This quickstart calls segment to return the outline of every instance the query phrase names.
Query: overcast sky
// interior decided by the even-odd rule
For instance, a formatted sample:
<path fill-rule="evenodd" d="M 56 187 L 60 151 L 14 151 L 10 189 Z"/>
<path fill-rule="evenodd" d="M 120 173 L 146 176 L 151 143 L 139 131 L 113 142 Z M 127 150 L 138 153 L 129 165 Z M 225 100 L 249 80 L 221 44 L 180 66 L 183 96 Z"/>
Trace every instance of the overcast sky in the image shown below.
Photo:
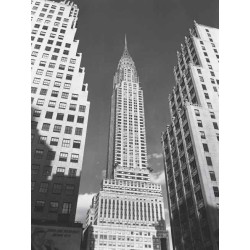
<path fill-rule="evenodd" d="M 110 105 L 112 90 L 113 77 L 124 48 L 124 35 L 127 34 L 128 48 L 135 63 L 144 94 L 147 145 L 148 155 L 151 155 L 149 162 L 158 174 L 154 177 L 160 183 L 165 182 L 160 173 L 163 169 L 163 162 L 161 156 L 161 146 L 160 137 L 166 126 L 170 121 L 168 102 L 168 96 L 174 85 L 173 68 L 176 63 L 176 51 L 180 49 L 180 44 L 184 42 L 184 36 L 188 34 L 188 29 L 193 26 L 193 19 L 198 23 L 219 28 L 219 0 L 73 0 L 80 7 L 76 39 L 81 40 L 77 51 L 83 53 L 82 64 L 85 68 L 85 80 L 89 85 L 89 92 L 90 110 L 84 159 L 80 189 L 80 194 L 85 194 L 82 199 L 82 205 L 87 204 L 83 198 L 87 197 L 90 201 L 88 194 L 99 192 L 102 173 L 106 168 Z"/>

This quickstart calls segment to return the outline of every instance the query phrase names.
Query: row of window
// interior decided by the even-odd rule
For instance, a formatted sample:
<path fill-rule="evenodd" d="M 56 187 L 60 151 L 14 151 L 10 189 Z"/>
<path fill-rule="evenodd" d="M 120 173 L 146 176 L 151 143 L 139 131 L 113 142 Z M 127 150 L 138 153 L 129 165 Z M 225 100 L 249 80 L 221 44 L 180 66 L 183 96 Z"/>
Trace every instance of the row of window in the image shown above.
<path fill-rule="evenodd" d="M 42 95 L 46 96 L 48 92 L 48 89 L 45 89 L 41 88 L 39 94 Z M 59 95 L 59 91 L 53 90 L 51 92 L 51 97 L 58 97 Z M 67 92 L 62 92 L 61 94 L 61 98 L 66 99 L 68 99 L 69 95 L 69 93 Z M 71 100 L 73 100 L 77 101 L 79 95 L 77 94 L 72 93 L 71 98 Z M 31 87 L 31 92 L 32 94 L 36 94 L 37 93 L 37 89 L 39 88 L 35 87 Z"/>
<path fill-rule="evenodd" d="M 64 147 L 65 147 L 69 148 L 71 144 L 71 139 L 67 139 L 63 138 L 61 146 Z M 57 137 L 51 137 L 50 142 L 49 146 L 50 145 L 55 146 L 58 146 L 59 140 L 59 138 Z M 39 139 L 38 144 L 45 145 L 47 140 L 47 136 L 39 136 Z M 81 141 L 79 140 L 73 140 L 72 148 L 80 148 L 81 144 Z M 34 138 L 34 134 L 32 134 L 31 136 L 32 142 Z"/>
<path fill-rule="evenodd" d="M 48 165 L 45 166 L 43 166 L 42 170 L 43 168 L 42 176 L 46 177 L 51 176 L 52 170 L 53 167 Z M 38 164 L 32 164 L 31 169 L 32 178 L 33 178 L 39 174 L 40 169 L 40 165 Z M 77 177 L 76 176 L 77 172 L 77 169 L 73 168 L 69 168 L 68 174 L 67 176 L 71 178 Z M 61 175 L 61 176 L 65 174 L 65 168 L 61 168 L 61 167 L 57 169 L 57 175 Z"/>
<path fill-rule="evenodd" d="M 44 151 L 46 150 L 40 149 L 36 149 L 34 155 L 34 159 L 42 159 L 44 156 Z M 49 150 L 47 153 L 46 160 L 55 160 L 56 152 L 57 151 Z M 69 154 L 65 152 L 60 152 L 58 159 L 60 161 L 64 161 L 65 163 L 68 159 L 68 156 Z M 71 153 L 71 155 L 70 162 L 74 163 L 78 163 L 79 159 L 79 154 Z"/>
<path fill-rule="evenodd" d="M 34 211 L 35 212 L 43 212 L 45 210 L 45 206 L 46 202 L 43 200 L 38 200 L 35 202 Z M 55 201 L 51 201 L 49 204 L 49 212 L 56 213 L 57 213 L 59 209 L 59 203 Z M 72 204 L 68 202 L 64 202 L 62 208 L 62 214 L 70 214 L 72 206 Z"/>
<path fill-rule="evenodd" d="M 56 124 L 55 124 L 53 128 L 53 132 L 60 133 L 62 129 L 62 125 Z M 65 128 L 64 133 L 67 134 L 72 134 L 73 130 L 73 127 L 69 126 L 65 126 Z M 47 123 L 43 123 L 42 128 L 43 131 L 49 131 L 50 129 L 50 125 L 52 124 Z M 76 127 L 75 130 L 75 135 L 82 135 L 82 133 L 83 129 L 81 128 Z M 37 129 L 38 122 L 34 121 L 32 121 L 31 124 L 31 129 Z"/>
<path fill-rule="evenodd" d="M 33 113 L 33 117 L 40 117 L 41 115 L 42 110 L 35 109 Z M 49 111 L 47 111 L 45 115 L 45 118 L 50 119 L 54 118 L 53 117 L 53 112 Z M 69 122 L 74 122 L 75 118 L 75 115 L 69 114 L 68 113 L 67 120 Z M 64 113 L 57 113 L 56 118 L 56 120 L 60 120 L 63 121 L 64 117 Z M 77 116 L 77 118 L 76 122 L 79 123 L 84 123 L 84 116 Z"/>
<path fill-rule="evenodd" d="M 45 76 L 50 77 L 52 77 L 54 72 L 55 71 L 47 70 Z M 56 78 L 61 79 L 64 77 L 64 74 L 60 72 L 57 72 L 56 74 Z M 42 69 L 37 69 L 36 74 L 39 75 L 43 75 L 44 70 Z M 72 80 L 73 76 L 74 75 L 68 74 L 67 73 L 65 79 L 68 80 Z"/>

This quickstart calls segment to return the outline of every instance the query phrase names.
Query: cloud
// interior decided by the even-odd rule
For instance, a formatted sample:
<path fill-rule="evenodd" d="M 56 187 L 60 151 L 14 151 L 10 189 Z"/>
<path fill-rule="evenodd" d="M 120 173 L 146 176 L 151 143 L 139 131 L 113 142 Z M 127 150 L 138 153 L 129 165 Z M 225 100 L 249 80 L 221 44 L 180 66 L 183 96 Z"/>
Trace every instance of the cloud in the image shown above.
<path fill-rule="evenodd" d="M 87 193 L 83 194 L 79 194 L 78 196 L 78 200 L 76 214 L 76 221 L 83 223 L 85 223 L 85 220 L 86 214 L 88 210 L 89 209 L 92 202 L 92 199 L 95 194 L 96 193 Z"/>
<path fill-rule="evenodd" d="M 148 155 L 148 160 L 151 159 L 159 159 L 163 157 L 163 154 L 161 153 L 155 153 Z"/>
<path fill-rule="evenodd" d="M 154 173 L 151 173 L 150 176 L 151 183 L 152 181 L 153 183 L 162 185 L 165 184 L 165 177 L 164 170 Z"/>

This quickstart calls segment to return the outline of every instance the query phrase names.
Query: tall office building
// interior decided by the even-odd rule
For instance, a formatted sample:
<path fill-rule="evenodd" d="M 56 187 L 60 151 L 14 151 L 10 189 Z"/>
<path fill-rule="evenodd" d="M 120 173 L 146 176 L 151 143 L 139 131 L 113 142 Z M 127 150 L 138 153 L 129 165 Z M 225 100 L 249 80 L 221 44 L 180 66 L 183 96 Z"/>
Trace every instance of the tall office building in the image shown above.
<path fill-rule="evenodd" d="M 125 48 L 114 77 L 113 86 L 113 91 L 111 107 L 110 133 L 109 144 L 108 161 L 106 175 L 106 179 L 103 180 L 100 192 L 96 196 L 91 207 L 95 211 L 92 223 L 85 231 L 85 245 L 86 249 L 104 250 L 147 249 L 168 249 L 168 245 L 167 234 L 165 224 L 163 199 L 160 185 L 151 183 L 147 166 L 146 142 L 144 112 L 143 97 L 143 92 L 140 86 L 138 77 L 135 65 L 127 49 L 127 43 L 125 37 Z"/>
<path fill-rule="evenodd" d="M 79 9 L 75 4 L 65 1 L 61 3 L 43 0 L 32 0 L 31 23 L 32 27 L 31 36 L 31 65 L 32 85 L 31 89 L 32 119 L 32 148 L 31 152 L 32 170 L 32 180 L 31 184 L 32 194 L 32 223 L 45 222 L 59 224 L 74 224 L 81 172 L 82 168 L 89 109 L 88 94 L 87 84 L 83 83 L 84 79 L 84 68 L 80 67 L 81 59 L 81 53 L 77 53 L 77 49 L 79 41 L 74 40 L 76 30 L 77 18 Z"/>
<path fill-rule="evenodd" d="M 174 73 L 176 84 L 172 92 L 169 96 L 169 104 L 172 121 L 167 127 L 166 131 L 162 136 L 162 141 L 164 156 L 165 170 L 173 245 L 175 250 L 200 250 L 204 249 L 209 250 L 214 250 L 219 249 L 218 243 L 219 221 L 219 160 L 218 156 L 219 144 L 219 132 L 218 123 L 219 115 L 218 111 L 219 93 L 219 56 L 218 29 L 198 24 L 194 21 L 194 26 L 190 31 L 189 37 L 185 37 L 185 44 L 181 46 L 181 52 L 177 52 L 177 65 L 174 69 Z"/>

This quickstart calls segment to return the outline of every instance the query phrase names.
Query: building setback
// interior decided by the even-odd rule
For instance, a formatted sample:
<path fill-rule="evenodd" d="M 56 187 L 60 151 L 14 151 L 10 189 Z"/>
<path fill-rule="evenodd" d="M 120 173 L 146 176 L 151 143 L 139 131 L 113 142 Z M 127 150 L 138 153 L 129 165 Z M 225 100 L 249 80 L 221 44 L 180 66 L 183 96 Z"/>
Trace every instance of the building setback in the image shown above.
<path fill-rule="evenodd" d="M 74 40 L 76 30 L 77 18 L 79 9 L 75 4 L 65 1 L 61 3 L 43 0 L 33 0 L 31 4 L 31 72 L 32 79 L 31 96 L 32 111 L 31 116 L 32 120 L 31 125 L 32 148 L 31 153 L 32 171 L 32 179 L 31 183 L 32 195 L 32 223 L 39 223 L 44 222 L 58 224 L 74 224 L 79 187 L 79 183 L 82 167 L 86 134 L 89 110 L 88 91 L 88 86 L 84 81 L 84 68 L 80 67 L 81 59 L 81 53 L 77 53 L 79 41 Z"/>
<path fill-rule="evenodd" d="M 125 48 L 114 77 L 111 110 L 109 138 L 108 160 L 106 176 L 102 183 L 100 192 L 94 197 L 91 209 L 91 214 L 94 214 L 94 218 L 89 225 L 87 219 L 87 227 L 84 234 L 84 249 L 93 250 L 157 249 L 162 250 L 168 249 L 168 236 L 166 231 L 163 199 L 160 185 L 151 183 L 147 166 L 147 158 L 145 126 L 143 92 L 140 86 L 138 77 L 134 62 L 128 52 L 126 38 L 125 39 Z"/>
<path fill-rule="evenodd" d="M 176 85 L 169 97 L 169 104 L 172 121 L 162 136 L 162 143 L 164 155 L 165 171 L 173 246 L 175 250 L 199 250 L 203 249 L 210 250 L 215 250 L 219 249 L 219 241 L 218 237 L 219 227 L 219 158 L 218 154 L 219 148 L 219 129 L 218 125 L 219 119 L 219 54 L 218 29 L 198 24 L 194 21 L 194 26 L 190 31 L 189 37 L 185 37 L 185 43 L 181 47 L 181 51 L 177 53 L 178 64 L 174 69 Z"/>

